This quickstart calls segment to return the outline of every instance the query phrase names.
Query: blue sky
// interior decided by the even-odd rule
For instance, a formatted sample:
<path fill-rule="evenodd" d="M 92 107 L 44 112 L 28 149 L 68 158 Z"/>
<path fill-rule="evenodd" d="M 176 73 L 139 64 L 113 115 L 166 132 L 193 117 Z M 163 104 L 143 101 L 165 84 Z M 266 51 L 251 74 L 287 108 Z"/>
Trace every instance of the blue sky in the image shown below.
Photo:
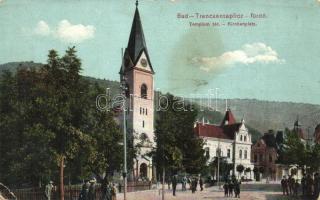
<path fill-rule="evenodd" d="M 186 96 L 205 95 L 210 89 L 219 88 L 221 98 L 252 98 L 265 100 L 301 102 L 319 104 L 320 100 L 319 52 L 320 48 L 319 36 L 320 28 L 320 0 L 272 0 L 268 1 L 256 0 L 229 1 L 221 0 L 140 0 L 139 9 L 149 52 L 155 73 L 155 86 L 162 91 Z M 16 61 L 25 61 L 46 62 L 46 57 L 49 49 L 56 49 L 62 54 L 67 47 L 75 45 L 82 60 L 83 66 L 82 74 L 99 78 L 114 80 L 120 79 L 118 73 L 121 62 L 121 47 L 125 48 L 127 44 L 135 7 L 134 0 L 0 0 L 0 63 Z M 198 13 L 205 14 L 227 14 L 238 13 L 247 17 L 241 19 L 177 19 L 177 13 L 190 14 Z M 221 26 L 217 27 L 190 27 L 188 22 L 216 22 L 220 23 L 235 22 L 254 22 L 258 26 L 250 27 Z M 250 19 L 250 13 L 265 13 L 268 18 L 258 19 Z"/>

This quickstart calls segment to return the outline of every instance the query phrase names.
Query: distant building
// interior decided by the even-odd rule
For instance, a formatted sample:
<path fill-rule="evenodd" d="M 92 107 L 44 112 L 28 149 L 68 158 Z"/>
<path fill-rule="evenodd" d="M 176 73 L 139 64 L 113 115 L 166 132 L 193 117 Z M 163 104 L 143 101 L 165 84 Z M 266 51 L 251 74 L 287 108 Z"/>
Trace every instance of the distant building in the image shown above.
<path fill-rule="evenodd" d="M 308 140 L 307 139 L 302 129 L 302 125 L 298 119 L 297 119 L 294 124 L 293 132 L 294 131 L 297 135 L 298 133 L 299 138 L 304 141 Z"/>
<path fill-rule="evenodd" d="M 250 170 L 253 170 L 253 165 L 251 162 L 251 135 L 248 131 L 243 120 L 239 123 L 237 123 L 230 109 L 228 109 L 225 114 L 224 118 L 220 125 L 215 125 L 203 122 L 196 122 L 194 130 L 197 136 L 204 139 L 206 143 L 204 147 L 207 155 L 211 161 L 219 155 L 218 153 L 220 149 L 220 156 L 226 159 L 227 163 L 234 164 L 233 174 L 238 175 L 236 168 L 239 165 L 243 165 L 245 169 L 250 168 Z M 245 175 L 244 171 L 241 175 Z"/>
<path fill-rule="evenodd" d="M 275 136 L 274 130 L 270 130 L 262 136 L 252 147 L 252 161 L 256 169 L 262 169 L 263 173 L 262 174 L 262 178 L 268 178 L 272 180 L 280 180 L 284 175 L 287 176 L 291 174 L 291 170 L 296 169 L 295 165 L 289 166 L 276 162 L 282 159 L 281 150 L 284 146 L 284 143 L 286 139 L 286 134 L 279 130 Z M 302 126 L 298 119 L 294 123 L 292 131 L 299 137 L 304 144 L 307 144 L 308 141 L 303 131 Z M 302 178 L 302 170 L 297 170 L 296 178 Z M 320 125 L 319 128 L 320 130 Z"/>
<path fill-rule="evenodd" d="M 252 147 L 252 161 L 254 165 L 257 169 L 259 169 L 263 168 L 263 175 L 264 177 L 268 177 L 272 180 L 276 180 L 277 178 L 277 166 L 276 161 L 278 157 L 278 151 L 279 145 L 281 141 L 276 141 L 282 139 L 282 132 L 278 132 L 277 136 L 276 137 L 273 130 L 268 130 L 270 131 L 266 133 L 260 138 L 258 140 Z"/>

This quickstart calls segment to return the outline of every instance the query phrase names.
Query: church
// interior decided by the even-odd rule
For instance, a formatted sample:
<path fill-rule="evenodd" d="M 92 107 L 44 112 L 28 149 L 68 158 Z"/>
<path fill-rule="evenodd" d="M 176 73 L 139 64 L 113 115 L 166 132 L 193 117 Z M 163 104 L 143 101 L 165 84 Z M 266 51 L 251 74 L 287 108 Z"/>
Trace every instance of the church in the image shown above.
<path fill-rule="evenodd" d="M 120 82 L 124 82 L 126 93 L 125 91 L 126 99 L 126 127 L 128 138 L 132 138 L 134 147 L 135 146 L 139 145 L 139 151 L 137 156 L 134 161 L 133 171 L 128 174 L 129 179 L 146 179 L 150 180 L 155 177 L 155 168 L 153 165 L 152 158 L 147 155 L 152 149 L 154 144 L 154 84 L 153 77 L 155 73 L 152 66 L 147 47 L 138 8 L 138 2 L 136 2 L 136 8 L 133 20 L 128 43 L 122 56 L 122 63 L 119 74 L 120 74 Z M 120 123 L 123 128 L 123 121 L 121 118 Z"/>
<path fill-rule="evenodd" d="M 241 165 L 244 166 L 244 171 L 249 168 L 252 172 L 254 166 L 251 162 L 251 146 L 252 144 L 251 135 L 245 125 L 244 119 L 243 118 L 239 124 L 236 120 L 233 114 L 230 109 L 227 109 L 224 117 L 220 125 L 211 124 L 203 122 L 196 122 L 194 128 L 195 134 L 199 137 L 204 139 L 205 143 L 204 148 L 209 161 L 211 161 L 218 156 L 220 151 L 220 158 L 226 160 L 228 164 L 233 164 L 233 169 L 231 173 L 236 175 L 243 176 L 247 175 L 247 179 L 251 177 L 248 175 L 244 172 L 240 174 L 236 171 L 237 166 Z"/>

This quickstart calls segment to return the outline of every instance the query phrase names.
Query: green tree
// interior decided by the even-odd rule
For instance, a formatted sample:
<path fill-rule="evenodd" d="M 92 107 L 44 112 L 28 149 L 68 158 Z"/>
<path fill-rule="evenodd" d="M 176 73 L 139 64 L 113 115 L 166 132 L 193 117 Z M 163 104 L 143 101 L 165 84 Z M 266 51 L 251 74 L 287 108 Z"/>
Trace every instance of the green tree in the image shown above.
<path fill-rule="evenodd" d="M 93 173 L 100 177 L 103 173 L 108 174 L 112 171 L 119 169 L 122 157 L 121 147 L 118 143 L 122 140 L 118 125 L 115 123 L 113 113 L 109 111 L 101 112 L 95 106 L 96 95 L 103 93 L 103 89 L 96 84 L 90 84 L 80 76 L 81 66 L 80 60 L 76 55 L 75 47 L 68 49 L 63 57 L 59 57 L 56 51 L 50 50 L 48 57 L 48 63 L 39 69 L 19 69 L 15 75 L 8 72 L 2 73 L 0 85 L 0 132 L 1 140 L 0 151 L 1 155 L 0 166 L 0 177 L 3 182 L 10 185 L 16 185 L 30 182 L 34 185 L 42 181 L 46 181 L 60 175 L 60 187 L 61 195 L 59 199 L 63 199 L 64 169 L 74 179 L 86 177 Z"/>
<path fill-rule="evenodd" d="M 178 170 L 183 170 L 189 173 L 200 173 L 206 163 L 205 152 L 203 148 L 204 141 L 201 139 L 195 136 L 193 127 L 197 114 L 197 110 L 190 105 L 175 97 L 167 93 L 166 98 L 167 100 L 161 103 L 162 108 L 167 107 L 157 112 L 157 116 L 155 132 L 155 139 L 157 146 L 155 150 L 155 159 L 158 171 L 162 171 L 165 168 L 170 171 L 176 172 Z"/>
<path fill-rule="evenodd" d="M 240 164 L 236 166 L 236 169 L 238 173 L 238 177 L 239 175 L 240 177 L 243 172 L 245 168 L 244 167 L 242 164 Z"/>

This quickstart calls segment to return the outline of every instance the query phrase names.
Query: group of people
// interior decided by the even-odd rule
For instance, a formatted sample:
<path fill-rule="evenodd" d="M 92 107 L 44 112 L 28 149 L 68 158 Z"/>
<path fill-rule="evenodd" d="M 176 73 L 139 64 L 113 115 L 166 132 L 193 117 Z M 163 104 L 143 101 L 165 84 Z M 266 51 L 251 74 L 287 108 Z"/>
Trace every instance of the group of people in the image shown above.
<path fill-rule="evenodd" d="M 224 192 L 225 197 L 231 197 L 240 198 L 240 187 L 241 181 L 238 180 L 234 177 L 233 176 L 231 180 L 227 180 L 224 184 L 223 186 Z"/>
<path fill-rule="evenodd" d="M 79 200 L 97 200 L 96 189 L 97 188 L 96 183 L 96 179 L 94 178 L 90 180 L 86 180 L 82 186 L 78 199 Z M 101 195 L 98 196 L 102 197 L 98 200 L 116 200 L 116 189 L 115 185 L 107 181 L 104 181 L 101 185 Z M 48 181 L 50 182 L 46 185 L 45 192 L 45 197 L 47 200 L 51 200 L 52 192 L 54 187 L 52 181 Z"/>
<path fill-rule="evenodd" d="M 303 175 L 302 180 L 301 178 L 301 183 L 296 179 L 292 176 L 286 177 L 284 175 L 281 181 L 281 185 L 283 193 L 283 195 L 293 195 L 298 196 L 299 194 L 300 186 L 301 188 L 303 197 L 304 196 L 319 196 L 320 186 L 320 176 L 318 173 L 314 174 L 314 178 L 311 174 L 307 175 Z"/>
<path fill-rule="evenodd" d="M 201 177 L 197 177 L 195 176 L 191 178 L 189 178 L 189 180 L 190 188 L 192 192 L 192 193 L 196 193 L 194 192 L 197 191 L 198 184 L 199 182 L 200 190 L 201 191 L 203 191 L 203 179 Z"/>
<path fill-rule="evenodd" d="M 79 195 L 79 196 L 78 200 L 96 200 L 96 180 L 94 179 L 90 180 L 88 180 L 82 185 L 82 189 Z M 104 181 L 101 186 L 101 190 L 102 194 L 101 196 L 101 200 L 116 200 L 116 190 L 115 185 L 107 181 Z"/>
<path fill-rule="evenodd" d="M 194 194 L 197 189 L 199 183 L 200 189 L 202 192 L 204 188 L 204 182 L 202 178 L 197 176 L 188 177 L 184 176 L 181 180 L 182 187 L 182 191 L 186 191 L 187 189 L 187 183 L 189 184 L 189 188 Z M 174 196 L 176 195 L 176 189 L 178 182 L 178 177 L 179 176 L 175 175 L 170 179 L 168 181 L 168 189 L 170 189 L 170 185 L 172 184 L 173 197 Z"/>

